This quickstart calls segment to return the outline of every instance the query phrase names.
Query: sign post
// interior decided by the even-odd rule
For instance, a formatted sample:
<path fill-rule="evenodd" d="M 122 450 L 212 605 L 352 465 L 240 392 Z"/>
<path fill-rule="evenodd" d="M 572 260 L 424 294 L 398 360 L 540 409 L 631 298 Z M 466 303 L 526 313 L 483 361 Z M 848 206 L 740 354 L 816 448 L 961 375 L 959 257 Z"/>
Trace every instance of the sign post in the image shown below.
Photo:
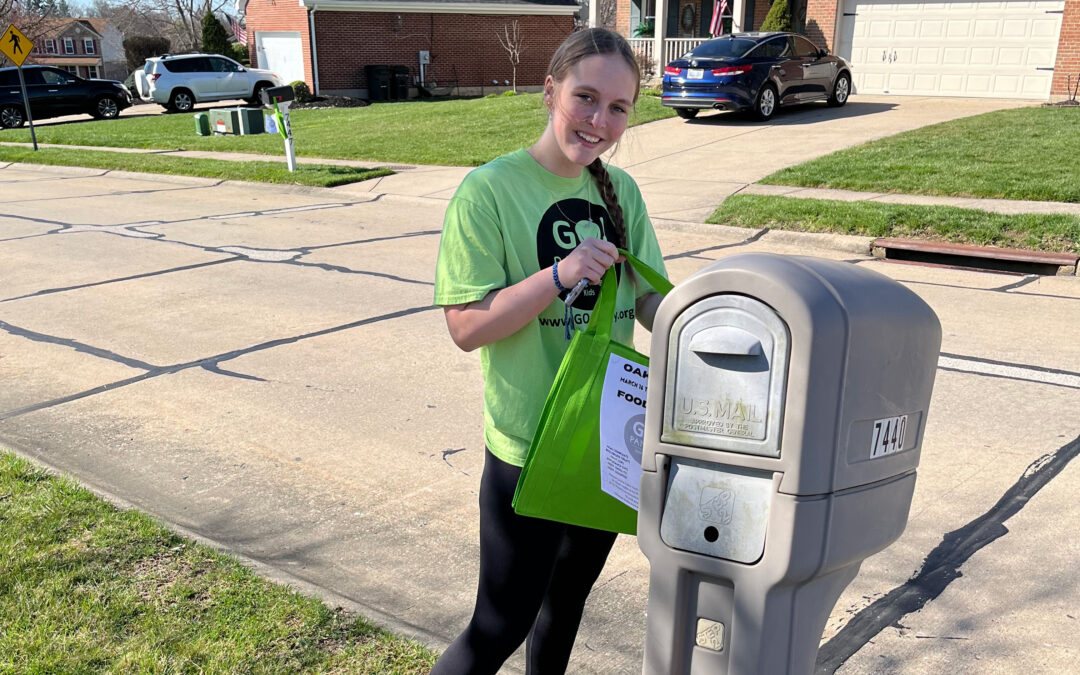
<path fill-rule="evenodd" d="M 0 51 L 16 64 L 25 109 L 30 128 L 34 151 L 38 150 L 29 99 L 22 70 L 22 66 L 25 60 L 34 47 L 33 43 L 11 23 L 0 41 Z"/>

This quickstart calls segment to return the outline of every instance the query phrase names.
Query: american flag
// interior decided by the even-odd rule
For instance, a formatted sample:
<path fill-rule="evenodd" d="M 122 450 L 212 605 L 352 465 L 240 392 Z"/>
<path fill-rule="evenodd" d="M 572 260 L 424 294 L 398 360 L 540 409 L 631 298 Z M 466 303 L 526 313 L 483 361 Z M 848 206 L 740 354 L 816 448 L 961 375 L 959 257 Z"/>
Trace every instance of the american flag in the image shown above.
<path fill-rule="evenodd" d="M 247 34 L 246 29 L 240 21 L 236 20 L 230 15 L 226 14 L 226 17 L 232 32 L 238 43 L 247 45 Z"/>
<path fill-rule="evenodd" d="M 715 0 L 714 5 L 713 14 L 709 30 L 711 35 L 715 37 L 721 35 L 723 31 L 723 26 L 722 19 L 728 12 L 728 0 Z"/>

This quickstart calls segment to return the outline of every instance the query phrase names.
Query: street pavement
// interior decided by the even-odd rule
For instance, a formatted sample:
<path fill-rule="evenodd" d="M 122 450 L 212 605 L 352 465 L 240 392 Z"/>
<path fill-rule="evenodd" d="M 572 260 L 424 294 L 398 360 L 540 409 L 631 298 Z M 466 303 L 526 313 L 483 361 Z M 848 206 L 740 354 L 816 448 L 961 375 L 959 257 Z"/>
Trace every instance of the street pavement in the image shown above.
<path fill-rule="evenodd" d="M 333 189 L 298 188 L 91 170 L 7 165 L 0 175 L 0 444 L 70 475 L 114 501 L 151 513 L 178 530 L 238 555 L 260 572 L 442 649 L 465 624 L 472 607 L 477 565 L 477 488 L 483 464 L 479 358 L 456 350 L 431 299 L 442 214 L 465 170 L 421 166 L 381 180 Z M 901 265 L 868 257 L 868 240 L 704 226 L 702 214 L 723 200 L 723 182 L 744 183 L 819 152 L 935 121 L 1012 103 L 890 98 L 857 114 L 820 109 L 780 117 L 775 125 L 717 119 L 661 121 L 622 146 L 615 158 L 642 182 L 672 280 L 678 283 L 715 259 L 750 251 L 822 256 L 862 266 L 896 279 L 926 299 L 943 323 L 943 346 L 909 523 L 900 541 L 867 561 L 832 611 L 819 660 L 822 673 L 1063 673 L 1075 669 L 1080 643 L 1080 545 L 1077 540 L 1080 434 L 1080 280 Z M 620 537 L 586 609 L 570 672 L 640 673 L 649 566 L 631 537 Z M 638 349 L 649 352 L 649 336 L 639 330 Z M 521 671 L 520 653 L 506 671 Z"/>

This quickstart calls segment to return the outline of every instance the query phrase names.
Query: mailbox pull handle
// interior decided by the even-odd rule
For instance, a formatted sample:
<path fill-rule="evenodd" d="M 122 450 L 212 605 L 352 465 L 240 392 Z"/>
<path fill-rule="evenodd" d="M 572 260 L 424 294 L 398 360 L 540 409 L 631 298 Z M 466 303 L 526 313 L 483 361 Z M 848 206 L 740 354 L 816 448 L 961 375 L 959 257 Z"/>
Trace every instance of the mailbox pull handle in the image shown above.
<path fill-rule="evenodd" d="M 753 334 L 743 329 L 731 326 L 721 326 L 705 329 L 695 334 L 690 341 L 690 350 L 696 353 L 700 353 L 739 356 L 760 356 L 764 353 L 760 340 Z"/>

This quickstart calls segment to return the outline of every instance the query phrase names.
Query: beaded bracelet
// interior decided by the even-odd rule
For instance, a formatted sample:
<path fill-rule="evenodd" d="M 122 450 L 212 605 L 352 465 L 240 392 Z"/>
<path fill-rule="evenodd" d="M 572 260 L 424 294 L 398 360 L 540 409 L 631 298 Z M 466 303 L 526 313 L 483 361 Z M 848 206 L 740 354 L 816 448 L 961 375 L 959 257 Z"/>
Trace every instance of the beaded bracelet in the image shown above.
<path fill-rule="evenodd" d="M 557 271 L 558 261 L 556 261 L 553 266 L 552 270 L 553 274 L 554 285 L 561 294 L 567 291 L 567 290 L 560 282 L 559 276 Z"/>

